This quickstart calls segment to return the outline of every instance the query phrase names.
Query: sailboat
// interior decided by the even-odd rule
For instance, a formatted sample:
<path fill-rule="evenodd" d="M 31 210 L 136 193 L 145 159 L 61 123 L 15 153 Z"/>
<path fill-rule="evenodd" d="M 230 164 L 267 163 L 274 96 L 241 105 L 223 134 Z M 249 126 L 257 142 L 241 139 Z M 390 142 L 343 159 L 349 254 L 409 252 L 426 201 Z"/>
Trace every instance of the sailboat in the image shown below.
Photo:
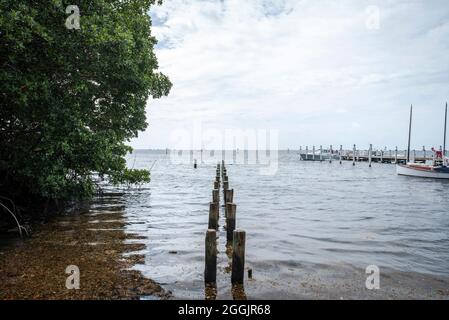
<path fill-rule="evenodd" d="M 405 165 L 397 164 L 396 166 L 397 174 L 400 175 L 419 177 L 442 179 L 449 179 L 449 175 L 448 158 L 445 156 L 446 152 L 446 138 L 447 116 L 447 102 L 446 104 L 445 113 L 444 132 L 444 136 L 443 151 L 437 152 L 437 157 L 435 157 L 431 165 L 425 164 L 410 163 L 410 149 L 411 131 L 412 121 L 413 105 L 410 109 L 409 134 L 408 139 L 407 160 Z"/>

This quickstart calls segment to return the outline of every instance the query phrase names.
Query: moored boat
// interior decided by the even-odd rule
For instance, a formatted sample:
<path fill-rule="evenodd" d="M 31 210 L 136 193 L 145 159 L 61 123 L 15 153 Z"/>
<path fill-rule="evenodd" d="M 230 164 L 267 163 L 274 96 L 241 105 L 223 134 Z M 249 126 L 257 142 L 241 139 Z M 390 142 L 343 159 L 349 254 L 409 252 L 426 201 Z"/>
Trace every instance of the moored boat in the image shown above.
<path fill-rule="evenodd" d="M 449 167 L 445 166 L 437 166 L 420 164 L 412 163 L 408 163 L 404 165 L 399 164 L 396 166 L 397 174 L 400 175 L 420 177 L 440 179 L 449 179 Z"/>
<path fill-rule="evenodd" d="M 445 156 L 446 152 L 446 138 L 447 116 L 447 102 L 446 105 L 445 111 L 444 134 L 444 138 L 443 149 L 439 151 L 434 151 L 436 156 L 435 156 L 432 164 L 426 164 L 410 163 L 410 139 L 411 135 L 412 115 L 413 107 L 410 108 L 410 112 L 409 133 L 408 143 L 407 160 L 405 165 L 401 164 L 397 164 L 396 167 L 397 174 L 401 175 L 419 177 L 441 179 L 449 179 L 449 175 L 448 158 Z"/>

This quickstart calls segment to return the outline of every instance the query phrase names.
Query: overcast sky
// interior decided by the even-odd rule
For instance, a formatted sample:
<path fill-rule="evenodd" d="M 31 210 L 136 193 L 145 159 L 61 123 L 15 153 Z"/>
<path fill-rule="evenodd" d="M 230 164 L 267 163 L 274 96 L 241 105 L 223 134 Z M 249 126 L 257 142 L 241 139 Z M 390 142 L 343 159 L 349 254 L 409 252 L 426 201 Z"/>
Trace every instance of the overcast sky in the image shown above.
<path fill-rule="evenodd" d="M 297 148 L 302 145 L 343 145 L 347 148 L 354 143 L 363 147 L 371 143 L 377 146 L 405 146 L 407 141 L 408 115 L 410 104 L 414 105 L 413 147 L 442 145 L 444 105 L 449 98 L 449 8 L 447 0 L 391 0 L 377 1 L 343 0 L 336 1 L 314 0 L 165 0 L 163 5 L 152 8 L 153 33 L 159 41 L 156 52 L 161 71 L 170 77 L 173 87 L 169 96 L 158 100 L 149 100 L 147 108 L 149 128 L 131 143 L 135 148 L 163 148 L 175 145 L 174 132 L 180 129 L 190 131 L 201 122 L 204 129 L 250 129 L 279 130 L 279 148 Z"/>

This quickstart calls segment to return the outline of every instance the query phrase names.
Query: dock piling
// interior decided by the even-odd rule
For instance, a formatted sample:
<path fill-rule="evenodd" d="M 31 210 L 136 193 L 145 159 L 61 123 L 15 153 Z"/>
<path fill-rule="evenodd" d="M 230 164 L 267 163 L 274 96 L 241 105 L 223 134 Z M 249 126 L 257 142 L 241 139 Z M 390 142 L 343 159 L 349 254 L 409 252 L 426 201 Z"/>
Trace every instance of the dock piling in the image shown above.
<path fill-rule="evenodd" d="M 212 202 L 217 203 L 219 203 L 219 189 L 214 189 L 212 192 Z"/>
<path fill-rule="evenodd" d="M 218 230 L 219 209 L 219 204 L 215 202 L 211 202 L 210 204 L 209 213 L 209 218 L 208 229 L 213 229 Z"/>
<path fill-rule="evenodd" d="M 370 169 L 372 166 L 372 144 L 370 144 L 369 151 L 368 150 L 369 164 Z"/>
<path fill-rule="evenodd" d="M 232 266 L 232 271 L 231 280 L 232 284 L 244 284 L 244 276 L 245 254 L 245 247 L 246 235 L 245 231 L 241 230 L 234 230 L 233 239 L 233 243 Z"/>
<path fill-rule="evenodd" d="M 339 156 L 339 163 L 342 164 L 342 156 L 343 150 L 342 145 L 340 145 Z"/>
<path fill-rule="evenodd" d="M 236 204 L 228 202 L 227 204 L 226 202 L 226 222 L 227 238 L 227 242 L 230 243 L 233 241 L 233 231 L 235 230 L 236 222 Z"/>
<path fill-rule="evenodd" d="M 229 190 L 224 190 L 224 199 L 225 203 L 229 203 L 228 202 L 232 203 L 233 201 L 233 199 L 234 189 L 227 189 Z"/>
<path fill-rule="evenodd" d="M 399 163 L 398 162 L 398 148 L 396 145 L 395 150 L 395 164 Z"/>
<path fill-rule="evenodd" d="M 205 244 L 205 270 L 204 275 L 205 283 L 216 283 L 217 256 L 216 235 L 216 229 L 208 229 L 206 233 Z"/>
<path fill-rule="evenodd" d="M 353 148 L 353 166 L 355 166 L 356 156 L 356 146 L 354 143 Z"/>

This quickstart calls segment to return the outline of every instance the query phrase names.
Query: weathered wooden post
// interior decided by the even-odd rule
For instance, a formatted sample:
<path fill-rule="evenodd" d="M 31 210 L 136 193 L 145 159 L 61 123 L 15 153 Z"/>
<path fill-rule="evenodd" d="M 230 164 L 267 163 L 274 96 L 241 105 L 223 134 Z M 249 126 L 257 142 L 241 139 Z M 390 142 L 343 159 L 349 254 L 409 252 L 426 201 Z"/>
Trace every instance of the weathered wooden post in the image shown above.
<path fill-rule="evenodd" d="M 306 157 L 305 160 L 308 160 L 308 146 L 307 145 L 305 149 L 305 153 Z"/>
<path fill-rule="evenodd" d="M 223 190 L 228 190 L 229 188 L 229 182 L 227 181 L 225 182 L 223 182 Z"/>
<path fill-rule="evenodd" d="M 218 230 L 219 211 L 219 204 L 214 202 L 210 202 L 209 214 L 209 218 L 208 229 L 213 229 Z"/>
<path fill-rule="evenodd" d="M 229 182 L 228 177 L 226 174 L 224 177 L 223 175 L 223 182 Z"/>
<path fill-rule="evenodd" d="M 216 235 L 216 229 L 208 229 L 206 234 L 205 243 L 205 268 L 204 277 L 205 283 L 216 283 L 217 256 Z"/>
<path fill-rule="evenodd" d="M 355 166 L 356 156 L 356 146 L 354 143 L 353 148 L 353 166 Z"/>
<path fill-rule="evenodd" d="M 383 163 L 383 152 L 385 151 L 381 150 L 380 151 L 380 162 Z"/>
<path fill-rule="evenodd" d="M 233 201 L 234 189 L 227 189 L 229 190 L 224 190 L 224 199 L 225 203 L 229 203 L 228 202 L 232 203 Z"/>
<path fill-rule="evenodd" d="M 219 181 L 214 181 L 214 189 L 219 189 Z"/>
<path fill-rule="evenodd" d="M 315 147 L 313 144 L 313 148 L 312 153 L 313 153 L 312 158 L 313 162 L 315 159 Z"/>
<path fill-rule="evenodd" d="M 320 162 L 324 161 L 323 160 L 323 149 L 321 144 L 320 146 Z"/>
<path fill-rule="evenodd" d="M 395 150 L 395 162 L 397 165 L 398 161 L 398 148 L 396 145 Z"/>
<path fill-rule="evenodd" d="M 369 163 L 369 167 L 372 167 L 372 144 L 370 144 L 369 151 L 368 150 Z"/>
<path fill-rule="evenodd" d="M 226 221 L 227 239 L 227 243 L 231 243 L 233 239 L 233 231 L 235 230 L 236 222 L 236 204 L 228 202 L 226 204 Z"/>
<path fill-rule="evenodd" d="M 194 169 L 198 168 L 197 167 L 197 161 L 198 160 L 194 159 Z"/>
<path fill-rule="evenodd" d="M 212 202 L 217 203 L 219 203 L 219 189 L 214 189 L 212 192 Z"/>
<path fill-rule="evenodd" d="M 332 163 L 333 152 L 333 148 L 331 144 L 330 147 L 330 151 L 329 149 L 330 153 L 329 163 Z"/>
<path fill-rule="evenodd" d="M 302 155 L 302 146 L 299 147 L 299 151 L 300 159 L 298 160 L 302 160 L 301 153 Z"/>
<path fill-rule="evenodd" d="M 342 156 L 343 150 L 342 149 L 342 145 L 340 145 L 339 156 L 339 163 L 342 164 Z"/>
<path fill-rule="evenodd" d="M 245 255 L 245 247 L 246 235 L 245 231 L 241 230 L 234 230 L 233 239 L 233 243 L 232 266 L 232 271 L 231 280 L 232 284 L 244 284 L 244 277 Z"/>

